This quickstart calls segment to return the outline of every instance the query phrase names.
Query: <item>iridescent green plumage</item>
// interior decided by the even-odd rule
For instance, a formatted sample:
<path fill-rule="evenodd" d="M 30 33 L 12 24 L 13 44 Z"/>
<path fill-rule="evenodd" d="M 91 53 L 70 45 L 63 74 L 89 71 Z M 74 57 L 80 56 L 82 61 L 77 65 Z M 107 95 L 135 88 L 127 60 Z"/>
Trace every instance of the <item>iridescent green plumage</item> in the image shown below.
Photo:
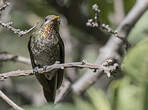
<path fill-rule="evenodd" d="M 28 47 L 33 68 L 38 67 L 43 67 L 45 66 L 54 64 L 56 61 L 60 61 L 60 63 L 64 63 L 64 45 L 62 40 L 58 32 L 59 24 L 59 17 L 54 15 L 50 15 L 46 17 L 44 21 L 39 28 L 36 29 L 35 32 L 33 32 L 30 38 L 30 40 L 28 44 Z M 60 69 L 56 69 L 47 73 L 41 74 L 36 74 L 37 79 L 38 79 L 41 84 L 43 88 L 44 94 L 45 97 L 48 102 L 54 102 L 55 97 L 56 93 L 56 89 L 58 89 L 59 88 L 61 84 L 63 79 L 63 75 L 64 71 Z"/>

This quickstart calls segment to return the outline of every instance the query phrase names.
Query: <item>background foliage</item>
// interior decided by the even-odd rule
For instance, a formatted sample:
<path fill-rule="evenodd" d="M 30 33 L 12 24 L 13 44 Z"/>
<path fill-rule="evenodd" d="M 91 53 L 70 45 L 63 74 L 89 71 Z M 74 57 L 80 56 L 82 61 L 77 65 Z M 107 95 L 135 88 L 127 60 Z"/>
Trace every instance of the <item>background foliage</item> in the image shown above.
<path fill-rule="evenodd" d="M 27 77 L 12 78 L 11 80 L 7 80 L 1 84 L 5 83 L 7 88 L 0 87 L 5 93 L 19 105 L 21 105 L 27 110 L 78 110 L 148 110 L 148 84 L 147 80 L 148 74 L 148 38 L 147 40 L 148 32 L 148 23 L 147 25 L 148 12 L 146 12 L 138 22 L 132 30 L 129 36 L 129 40 L 132 45 L 132 47 L 123 58 L 122 68 L 123 70 L 122 72 L 123 76 L 122 78 L 114 81 L 110 84 L 109 88 L 105 91 L 100 88 L 96 88 L 92 87 L 87 92 L 87 100 L 76 97 L 74 99 L 74 103 L 70 104 L 60 104 L 55 106 L 51 105 L 45 104 L 45 100 L 42 94 L 41 87 L 33 76 Z M 100 31 L 102 30 L 91 29 L 85 26 L 88 18 L 92 17 L 94 13 L 91 8 L 92 4 L 97 3 L 101 12 L 100 18 L 103 23 L 108 24 L 115 29 L 117 25 L 113 22 L 114 18 L 114 9 L 113 0 L 49 0 L 13 0 L 14 4 L 13 9 L 10 14 L 9 19 L 14 22 L 15 27 L 23 29 L 28 29 L 35 24 L 38 20 L 42 19 L 49 14 L 59 14 L 66 17 L 67 19 L 71 35 L 70 38 L 72 45 L 72 61 L 78 61 L 82 59 L 86 59 L 91 62 L 95 61 L 97 57 L 99 49 L 109 38 L 107 33 Z M 0 51 L 7 51 L 13 54 L 18 55 L 24 56 L 29 58 L 29 54 L 27 48 L 27 44 L 30 37 L 20 38 L 9 31 L 3 29 L 0 35 Z M 23 64 L 11 62 L 0 62 L 0 72 L 5 72 L 20 69 L 28 69 L 32 66 Z M 136 0 L 124 0 L 124 9 L 125 15 L 127 14 L 134 4 Z M 9 107 L 4 101 L 0 99 L 0 109 L 7 110 Z M 77 71 L 82 74 L 86 71 L 84 70 Z"/>

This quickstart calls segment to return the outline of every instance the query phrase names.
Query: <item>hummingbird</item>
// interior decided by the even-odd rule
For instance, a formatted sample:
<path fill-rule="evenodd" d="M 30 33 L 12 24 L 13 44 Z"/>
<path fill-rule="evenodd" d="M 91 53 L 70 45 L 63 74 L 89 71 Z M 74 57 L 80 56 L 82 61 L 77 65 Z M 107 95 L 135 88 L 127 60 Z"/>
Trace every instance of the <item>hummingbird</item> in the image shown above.
<path fill-rule="evenodd" d="M 28 44 L 28 48 L 30 55 L 31 63 L 36 77 L 42 86 L 44 95 L 48 103 L 54 103 L 55 98 L 56 94 L 56 90 L 61 86 L 63 78 L 64 72 L 64 70 L 62 69 L 55 69 L 49 72 L 45 72 L 44 74 L 38 74 L 37 71 L 38 68 L 45 68 L 46 70 L 46 67 L 53 64 L 57 61 L 60 63 L 64 63 L 65 52 L 64 51 L 64 44 L 62 38 L 61 38 L 59 33 L 60 17 L 55 15 L 49 15 L 43 20 L 42 20 L 40 24 L 34 31 L 30 36 L 30 39 Z"/>

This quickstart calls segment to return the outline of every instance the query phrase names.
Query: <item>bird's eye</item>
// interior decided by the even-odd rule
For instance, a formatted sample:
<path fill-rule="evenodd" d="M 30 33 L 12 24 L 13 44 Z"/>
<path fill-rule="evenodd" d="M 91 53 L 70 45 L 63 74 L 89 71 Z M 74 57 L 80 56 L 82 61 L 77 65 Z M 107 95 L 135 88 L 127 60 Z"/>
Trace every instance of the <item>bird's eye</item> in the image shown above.
<path fill-rule="evenodd" d="M 46 18 L 44 19 L 45 23 L 48 19 Z"/>

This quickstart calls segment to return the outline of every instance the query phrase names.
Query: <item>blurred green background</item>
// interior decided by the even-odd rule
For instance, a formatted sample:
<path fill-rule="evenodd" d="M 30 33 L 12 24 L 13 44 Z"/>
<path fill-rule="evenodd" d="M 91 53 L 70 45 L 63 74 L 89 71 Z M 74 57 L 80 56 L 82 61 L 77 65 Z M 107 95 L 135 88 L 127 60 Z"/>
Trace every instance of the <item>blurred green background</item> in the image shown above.
<path fill-rule="evenodd" d="M 148 16 L 147 10 L 145 13 L 135 25 L 135 26 L 130 33 L 128 39 L 132 45 L 132 48 L 126 53 L 128 54 L 124 56 L 122 66 L 123 72 L 118 74 L 123 74 L 123 78 L 112 82 L 109 87 L 105 92 L 100 88 L 90 88 L 86 93 L 88 97 L 86 101 L 83 98 L 79 97 L 74 98 L 74 103 L 66 104 L 60 104 L 55 106 L 46 104 L 42 91 L 41 87 L 37 81 L 34 76 L 24 77 L 20 77 L 8 79 L 0 82 L 0 89 L 15 102 L 23 107 L 28 110 L 70 110 L 148 110 L 148 87 L 147 83 L 148 71 L 148 29 L 148 24 L 147 20 Z M 69 36 L 65 38 L 64 33 L 62 37 L 66 43 L 67 53 L 66 62 L 75 61 L 79 61 L 85 59 L 90 62 L 95 62 L 99 52 L 99 48 L 102 47 L 109 38 L 109 34 L 101 30 L 91 28 L 86 26 L 87 19 L 94 17 L 94 13 L 91 6 L 95 3 L 98 4 L 101 11 L 100 15 L 100 19 L 103 23 L 108 24 L 114 29 L 117 27 L 122 20 L 128 13 L 130 9 L 134 6 L 136 0 L 11 0 L 10 2 L 12 5 L 6 21 L 12 21 L 14 26 L 23 30 L 29 29 L 31 27 L 38 21 L 50 14 L 54 14 L 59 15 L 67 21 L 63 30 L 61 28 L 61 32 L 65 31 Z M 27 37 L 21 38 L 16 35 L 10 31 L 5 29 L 1 29 L 0 36 L 0 51 L 6 51 L 12 54 L 17 55 L 23 56 L 29 58 L 29 55 L 27 47 L 29 36 Z M 28 65 L 16 62 L 10 61 L 5 62 L 0 62 L 0 73 L 21 69 L 31 69 L 31 65 Z M 5 103 L 1 98 L 0 101 L 0 110 L 7 110 L 11 108 L 10 106 Z M 76 70 L 78 76 L 81 76 L 87 69 L 83 69 L 81 70 Z"/>

